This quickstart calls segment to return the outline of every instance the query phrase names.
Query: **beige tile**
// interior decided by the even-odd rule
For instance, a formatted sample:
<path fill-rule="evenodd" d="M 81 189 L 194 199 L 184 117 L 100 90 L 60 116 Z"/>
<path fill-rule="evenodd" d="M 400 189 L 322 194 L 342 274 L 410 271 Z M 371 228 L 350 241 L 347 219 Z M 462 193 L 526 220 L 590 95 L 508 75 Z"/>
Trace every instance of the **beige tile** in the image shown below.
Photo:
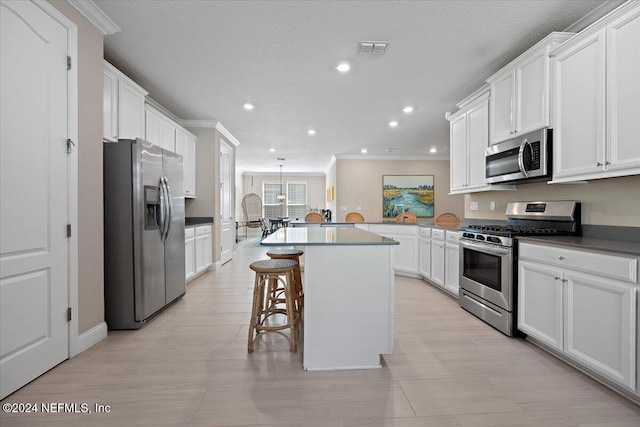
<path fill-rule="evenodd" d="M 189 282 L 187 295 L 137 331 L 109 331 L 109 337 L 72 360 L 68 360 L 7 398 L 4 402 L 86 402 L 112 405 L 110 414 L 38 414 L 34 416 L 0 413 L 0 425 L 4 426 L 235 426 L 343 427 L 348 426 L 420 427 L 445 426 L 575 426 L 579 425 L 640 426 L 639 407 L 522 339 L 508 338 L 460 308 L 456 301 L 421 280 L 396 277 L 396 336 L 394 353 L 383 357 L 384 365 L 382 369 L 312 372 L 302 370 L 302 339 L 297 353 L 290 353 L 287 339 L 271 333 L 257 339 L 255 353 L 248 354 L 246 341 L 254 273 L 247 267 L 253 260 L 265 258 L 266 249 L 240 245 L 232 261 Z"/>

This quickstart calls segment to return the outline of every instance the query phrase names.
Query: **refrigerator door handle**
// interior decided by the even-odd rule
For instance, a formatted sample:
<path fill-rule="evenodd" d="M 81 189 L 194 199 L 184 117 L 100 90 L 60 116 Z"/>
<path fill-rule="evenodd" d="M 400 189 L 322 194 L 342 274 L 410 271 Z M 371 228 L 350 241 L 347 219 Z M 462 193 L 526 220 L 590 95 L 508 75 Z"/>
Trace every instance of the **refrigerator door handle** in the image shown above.
<path fill-rule="evenodd" d="M 165 175 L 164 179 L 164 183 L 166 190 L 167 195 L 166 200 L 168 210 L 167 227 L 166 225 L 165 241 L 168 237 L 168 235 L 170 230 L 173 213 L 172 210 L 172 198 L 171 191 L 169 185 L 168 179 Z"/>
<path fill-rule="evenodd" d="M 160 221 L 159 228 L 161 241 L 165 240 L 164 239 L 166 223 L 166 217 L 165 194 L 164 183 L 161 177 L 159 184 L 159 194 L 160 202 L 159 206 L 160 212 Z"/>

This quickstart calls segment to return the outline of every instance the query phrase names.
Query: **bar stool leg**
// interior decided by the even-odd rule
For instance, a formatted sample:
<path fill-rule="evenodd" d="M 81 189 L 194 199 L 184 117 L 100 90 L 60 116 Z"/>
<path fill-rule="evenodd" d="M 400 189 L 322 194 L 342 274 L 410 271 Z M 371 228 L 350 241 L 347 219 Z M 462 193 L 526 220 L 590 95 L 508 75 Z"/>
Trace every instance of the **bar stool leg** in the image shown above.
<path fill-rule="evenodd" d="M 255 276 L 253 298 L 252 311 L 249 328 L 248 335 L 248 352 L 251 353 L 254 351 L 254 332 L 258 324 L 260 324 L 260 320 L 259 318 L 261 314 L 263 301 L 262 303 L 261 293 L 265 292 L 260 290 L 264 288 L 262 276 L 260 274 L 256 274 Z"/>

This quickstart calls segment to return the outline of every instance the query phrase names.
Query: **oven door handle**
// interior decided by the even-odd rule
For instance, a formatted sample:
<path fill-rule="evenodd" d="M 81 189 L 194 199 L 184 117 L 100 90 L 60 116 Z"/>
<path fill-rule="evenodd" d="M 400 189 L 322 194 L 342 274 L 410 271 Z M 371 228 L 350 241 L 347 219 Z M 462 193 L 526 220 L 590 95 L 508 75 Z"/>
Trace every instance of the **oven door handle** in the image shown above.
<path fill-rule="evenodd" d="M 481 244 L 471 243 L 464 240 L 460 240 L 459 245 L 465 248 L 475 250 L 479 252 L 487 253 L 493 255 L 500 256 L 504 256 L 509 254 L 509 249 Z"/>

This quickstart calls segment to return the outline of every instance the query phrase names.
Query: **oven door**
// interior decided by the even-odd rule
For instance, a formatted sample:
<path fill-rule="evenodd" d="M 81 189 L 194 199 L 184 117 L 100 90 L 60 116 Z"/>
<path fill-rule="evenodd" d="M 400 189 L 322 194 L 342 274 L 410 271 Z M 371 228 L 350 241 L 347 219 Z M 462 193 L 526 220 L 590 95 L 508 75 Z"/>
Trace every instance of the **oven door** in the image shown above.
<path fill-rule="evenodd" d="M 512 248 L 460 240 L 459 244 L 462 249 L 460 256 L 460 286 L 470 292 L 481 298 L 494 304 L 499 307 L 508 311 L 513 311 L 512 272 L 513 265 L 512 256 Z"/>

